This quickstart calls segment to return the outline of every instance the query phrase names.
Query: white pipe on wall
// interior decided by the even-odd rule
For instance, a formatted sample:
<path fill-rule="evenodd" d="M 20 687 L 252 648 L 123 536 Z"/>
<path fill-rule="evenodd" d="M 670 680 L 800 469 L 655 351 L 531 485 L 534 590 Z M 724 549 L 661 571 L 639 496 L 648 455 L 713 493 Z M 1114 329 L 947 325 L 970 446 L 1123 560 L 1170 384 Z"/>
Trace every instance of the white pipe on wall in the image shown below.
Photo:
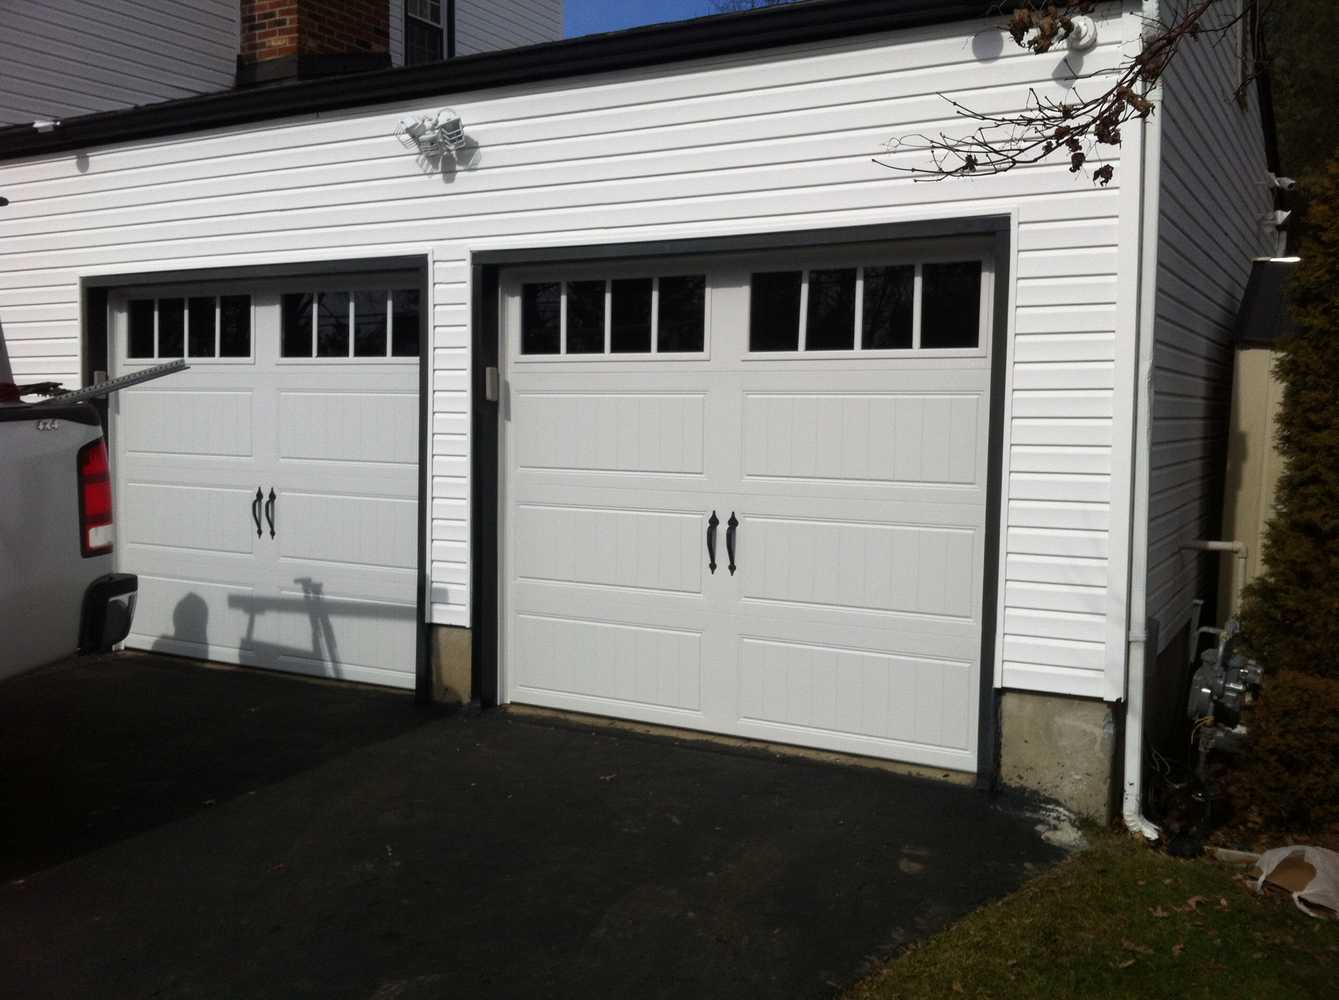
<path fill-rule="evenodd" d="M 1154 334 L 1160 202 L 1162 115 L 1156 112 L 1142 120 L 1142 159 L 1139 182 L 1141 203 L 1140 240 L 1139 313 L 1136 328 L 1136 355 L 1135 416 L 1131 445 L 1133 474 L 1131 488 L 1129 631 L 1127 649 L 1122 817 L 1128 829 L 1151 840 L 1159 839 L 1160 829 L 1142 814 L 1143 782 L 1144 703 L 1148 650 L 1147 589 L 1148 561 L 1148 527 Z M 1161 16 L 1159 0 L 1143 0 L 1141 14 L 1146 30 L 1155 30 Z M 1161 85 L 1152 96 L 1155 104 L 1161 103 Z"/>
<path fill-rule="evenodd" d="M 1228 617 L 1232 616 L 1239 610 L 1241 595 L 1246 579 L 1248 564 L 1248 549 L 1246 543 L 1239 541 L 1217 540 L 1200 540 L 1185 543 L 1181 546 L 1182 550 L 1223 553 L 1233 553 L 1238 564 L 1233 581 L 1232 605 Z"/>

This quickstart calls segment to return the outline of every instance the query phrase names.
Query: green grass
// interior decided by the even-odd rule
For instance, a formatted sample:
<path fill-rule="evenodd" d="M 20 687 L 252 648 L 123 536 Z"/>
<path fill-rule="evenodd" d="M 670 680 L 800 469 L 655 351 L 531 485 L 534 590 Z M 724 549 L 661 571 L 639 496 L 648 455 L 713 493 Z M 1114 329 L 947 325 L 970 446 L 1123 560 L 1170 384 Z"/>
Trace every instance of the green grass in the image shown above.
<path fill-rule="evenodd" d="M 846 1000 L 921 1000 L 925 998 L 995 998 L 999 1000 L 1137 998 L 1288 1000 L 1339 996 L 1339 922 L 1315 920 L 1298 912 L 1289 898 L 1255 896 L 1230 868 L 1205 860 L 1173 860 L 1121 835 L 1099 832 L 1088 835 L 1092 846 L 1006 898 L 984 908 L 877 970 L 848 993 Z"/>

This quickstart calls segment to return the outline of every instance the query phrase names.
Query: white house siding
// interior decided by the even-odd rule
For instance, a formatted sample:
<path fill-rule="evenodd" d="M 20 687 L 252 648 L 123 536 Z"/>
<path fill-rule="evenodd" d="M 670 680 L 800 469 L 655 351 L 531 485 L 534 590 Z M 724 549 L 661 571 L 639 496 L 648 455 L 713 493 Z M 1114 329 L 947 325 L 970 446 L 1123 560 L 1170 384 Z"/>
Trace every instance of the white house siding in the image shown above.
<path fill-rule="evenodd" d="M 230 88 L 234 84 L 239 37 L 239 2 L 228 0 L 4 0 L 0 41 L 0 124 L 18 124 L 40 119 L 61 118 L 151 103 Z"/>
<path fill-rule="evenodd" d="M 1259 105 L 1254 85 L 1247 86 L 1245 107 L 1233 98 L 1239 79 L 1239 43 L 1234 34 L 1206 35 L 1186 45 L 1168 72 L 1161 111 L 1163 122 L 1150 481 L 1148 614 L 1159 621 L 1162 646 L 1172 641 L 1189 619 L 1191 602 L 1216 580 L 1214 556 L 1197 556 L 1180 550 L 1185 541 L 1218 537 L 1222 484 L 1220 477 L 1233 368 L 1232 330 L 1254 257 L 1273 254 L 1275 244 L 1261 218 L 1272 210 Z M 1232 11 L 1226 6 L 1214 15 L 1220 24 L 1230 19 Z"/>
<path fill-rule="evenodd" d="M 560 39 L 564 33 L 564 17 L 563 0 L 456 0 L 456 55 L 464 55 L 523 46 Z"/>
<path fill-rule="evenodd" d="M 983 109 L 1015 109 L 1030 89 L 1059 96 L 1052 74 L 1063 56 L 1037 57 L 997 44 L 988 22 L 969 22 L 720 59 L 483 92 L 164 139 L 0 164 L 0 187 L 13 202 L 0 216 L 0 318 L 22 376 L 77 379 L 79 276 L 431 252 L 433 273 L 431 617 L 436 623 L 468 625 L 469 376 L 470 258 L 471 251 L 756 233 L 1002 213 L 1016 218 L 1012 324 L 1001 638 L 995 672 L 1006 685 L 1099 696 L 1103 691 L 1108 575 L 1117 314 L 1133 312 L 1133 299 L 1117 300 L 1117 222 L 1134 189 L 1096 185 L 1056 162 L 1001 175 L 935 184 L 915 183 L 871 161 L 891 135 L 956 127 L 940 91 Z M 426 174 L 392 137 L 399 118 L 449 103 L 460 111 L 479 150 L 475 164 L 443 175 Z M 1116 62 L 1121 31 L 1133 33 L 1134 18 L 1104 23 L 1102 46 L 1085 59 L 1084 72 Z"/>

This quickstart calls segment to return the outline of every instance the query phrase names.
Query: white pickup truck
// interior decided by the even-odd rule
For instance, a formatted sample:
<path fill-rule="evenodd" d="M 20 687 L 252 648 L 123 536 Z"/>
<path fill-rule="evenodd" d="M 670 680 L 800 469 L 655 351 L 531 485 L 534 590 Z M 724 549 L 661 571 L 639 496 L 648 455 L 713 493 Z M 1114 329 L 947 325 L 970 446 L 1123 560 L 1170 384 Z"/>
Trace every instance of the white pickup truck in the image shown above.
<path fill-rule="evenodd" d="M 113 572 L 112 492 L 108 456 L 97 411 L 89 402 L 27 404 L 12 400 L 0 403 L 0 637 L 0 680 L 78 652 L 106 651 L 126 637 L 134 611 L 138 580 L 134 575 Z"/>

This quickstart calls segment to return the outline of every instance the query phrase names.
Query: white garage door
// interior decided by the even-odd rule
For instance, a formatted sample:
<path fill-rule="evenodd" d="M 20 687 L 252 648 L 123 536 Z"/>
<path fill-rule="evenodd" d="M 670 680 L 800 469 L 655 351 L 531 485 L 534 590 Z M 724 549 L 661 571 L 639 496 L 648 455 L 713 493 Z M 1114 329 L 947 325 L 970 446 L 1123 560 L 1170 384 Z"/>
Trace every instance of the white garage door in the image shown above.
<path fill-rule="evenodd" d="M 141 290 L 112 296 L 112 359 L 119 373 L 186 355 L 190 370 L 112 396 L 119 566 L 140 576 L 139 602 L 128 646 L 215 660 L 411 688 L 415 677 L 419 415 L 418 359 L 422 320 L 416 275 L 385 275 L 358 281 L 340 280 Z"/>
<path fill-rule="evenodd" d="M 975 770 L 981 644 L 993 271 L 987 243 L 963 242 L 899 247 L 851 247 L 801 254 L 516 271 L 502 277 L 505 348 L 502 684 L 508 700 L 968 770 Z"/>

